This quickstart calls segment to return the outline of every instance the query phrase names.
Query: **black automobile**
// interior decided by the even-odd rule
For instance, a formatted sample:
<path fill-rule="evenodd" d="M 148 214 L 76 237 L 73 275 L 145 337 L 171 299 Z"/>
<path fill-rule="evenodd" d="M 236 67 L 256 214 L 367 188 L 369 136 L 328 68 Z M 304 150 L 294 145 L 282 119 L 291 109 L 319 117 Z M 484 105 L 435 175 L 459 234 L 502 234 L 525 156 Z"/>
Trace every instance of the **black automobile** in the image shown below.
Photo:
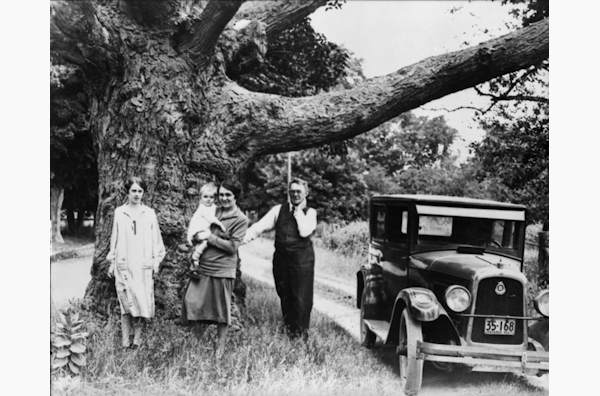
<path fill-rule="evenodd" d="M 541 374 L 548 371 L 549 363 L 548 353 L 539 341 L 531 338 L 529 326 L 537 321 L 549 321 L 549 292 L 541 291 L 533 303 L 539 315 L 528 315 L 527 279 L 523 273 L 526 210 L 524 206 L 485 200 L 440 196 L 414 195 L 383 195 L 373 197 L 370 202 L 370 235 L 369 260 L 357 273 L 357 305 L 361 311 L 361 342 L 370 348 L 379 340 L 385 344 L 396 345 L 403 389 L 406 394 L 416 394 L 421 386 L 424 361 L 430 361 L 439 368 L 449 370 L 461 366 L 477 371 L 514 372 L 529 374 Z"/>

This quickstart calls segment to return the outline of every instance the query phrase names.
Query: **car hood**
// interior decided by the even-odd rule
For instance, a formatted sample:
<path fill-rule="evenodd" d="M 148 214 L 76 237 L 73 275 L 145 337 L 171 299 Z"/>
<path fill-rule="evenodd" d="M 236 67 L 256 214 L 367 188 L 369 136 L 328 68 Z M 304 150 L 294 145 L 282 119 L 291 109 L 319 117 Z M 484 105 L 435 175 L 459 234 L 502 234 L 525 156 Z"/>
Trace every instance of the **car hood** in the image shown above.
<path fill-rule="evenodd" d="M 434 272 L 447 274 L 461 279 L 471 280 L 485 276 L 508 276 L 521 278 L 524 277 L 519 271 L 511 267 L 520 268 L 520 262 L 514 259 L 490 253 L 473 254 L 459 253 L 455 250 L 446 250 L 442 251 L 419 253 L 411 255 L 410 262 L 411 267 Z"/>

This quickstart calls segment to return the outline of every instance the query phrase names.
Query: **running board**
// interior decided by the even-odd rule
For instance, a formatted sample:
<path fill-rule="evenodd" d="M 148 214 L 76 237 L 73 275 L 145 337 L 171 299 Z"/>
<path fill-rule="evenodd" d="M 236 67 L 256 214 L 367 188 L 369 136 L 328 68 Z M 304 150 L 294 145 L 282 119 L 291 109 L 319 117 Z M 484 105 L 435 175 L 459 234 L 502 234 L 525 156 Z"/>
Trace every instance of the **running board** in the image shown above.
<path fill-rule="evenodd" d="M 385 342 L 387 338 L 390 325 L 390 322 L 383 320 L 365 319 L 364 321 L 367 326 L 372 332 L 376 334 L 378 338 Z"/>

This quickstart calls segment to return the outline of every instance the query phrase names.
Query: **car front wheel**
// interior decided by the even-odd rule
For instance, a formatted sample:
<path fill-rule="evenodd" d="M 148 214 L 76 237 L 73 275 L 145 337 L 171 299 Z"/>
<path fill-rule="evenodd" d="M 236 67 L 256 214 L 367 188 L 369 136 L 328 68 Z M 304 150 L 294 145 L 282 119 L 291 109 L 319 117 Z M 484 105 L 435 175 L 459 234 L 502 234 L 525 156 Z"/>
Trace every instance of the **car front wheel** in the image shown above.
<path fill-rule="evenodd" d="M 423 363 L 423 359 L 417 359 L 417 342 L 422 340 L 422 333 L 421 324 L 417 321 L 413 319 L 407 309 L 402 310 L 399 332 L 399 369 L 402 389 L 406 395 L 410 396 L 415 395 L 419 392 L 422 383 Z"/>

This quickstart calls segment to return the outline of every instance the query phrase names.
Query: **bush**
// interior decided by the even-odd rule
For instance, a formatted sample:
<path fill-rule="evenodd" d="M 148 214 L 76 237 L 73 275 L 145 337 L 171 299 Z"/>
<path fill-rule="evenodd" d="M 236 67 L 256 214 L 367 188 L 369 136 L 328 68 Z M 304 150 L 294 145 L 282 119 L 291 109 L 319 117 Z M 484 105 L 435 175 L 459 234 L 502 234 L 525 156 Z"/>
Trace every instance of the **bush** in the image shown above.
<path fill-rule="evenodd" d="M 329 249 L 339 254 L 346 256 L 352 256 L 356 255 L 361 256 L 365 256 L 368 250 L 369 236 L 368 223 L 363 221 L 356 221 L 345 225 L 321 223 L 318 226 L 315 235 L 318 239 L 324 248 Z"/>

